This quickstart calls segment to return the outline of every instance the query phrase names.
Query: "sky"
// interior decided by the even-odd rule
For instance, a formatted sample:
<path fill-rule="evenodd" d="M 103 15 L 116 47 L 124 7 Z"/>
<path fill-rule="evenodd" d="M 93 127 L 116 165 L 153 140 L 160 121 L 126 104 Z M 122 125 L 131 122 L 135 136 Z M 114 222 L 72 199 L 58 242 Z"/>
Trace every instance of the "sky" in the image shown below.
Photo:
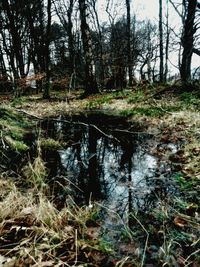
<path fill-rule="evenodd" d="M 147 18 L 152 19 L 156 18 L 158 15 L 158 0 L 132 0 L 131 3 L 131 11 L 137 14 L 138 19 L 143 19 Z M 100 0 L 98 1 L 99 11 L 99 16 L 102 22 L 103 21 L 107 21 L 108 17 L 106 12 L 105 12 L 107 0 Z M 125 10 L 125 0 L 110 0 L 110 6 L 112 6 L 116 5 L 118 13 L 124 14 Z"/>
<path fill-rule="evenodd" d="M 136 13 L 136 19 L 138 20 L 142 20 L 149 19 L 155 22 L 156 23 L 158 23 L 159 15 L 159 0 L 131 0 L 131 10 L 132 14 Z M 172 27 L 177 33 L 178 35 L 181 25 L 181 20 L 174 9 L 170 3 L 169 4 L 169 17 L 170 27 Z M 110 6 L 115 6 L 116 10 L 116 15 L 117 13 L 119 17 L 125 15 L 126 15 L 126 13 L 125 0 L 109 0 L 110 2 Z M 108 22 L 108 15 L 105 10 L 106 10 L 106 4 L 108 0 L 97 0 L 98 6 L 99 13 L 98 14 L 101 22 Z M 172 65 L 177 65 L 178 57 L 177 53 L 174 52 L 170 54 L 170 61 L 173 63 L 169 66 L 172 73 L 176 73 L 179 71 Z M 200 66 L 200 57 L 194 54 L 193 53 L 192 68 L 196 68 Z M 163 12 L 165 15 L 165 11 L 163 6 Z M 117 15 L 116 18 L 117 20 Z"/>

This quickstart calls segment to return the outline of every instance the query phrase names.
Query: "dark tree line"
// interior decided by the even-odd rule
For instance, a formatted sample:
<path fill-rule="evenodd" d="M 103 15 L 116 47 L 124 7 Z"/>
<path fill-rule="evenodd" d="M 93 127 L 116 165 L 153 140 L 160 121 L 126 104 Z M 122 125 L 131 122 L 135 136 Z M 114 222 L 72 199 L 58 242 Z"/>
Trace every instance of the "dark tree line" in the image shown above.
<path fill-rule="evenodd" d="M 133 15 L 132 0 L 124 0 L 124 15 L 118 16 L 114 13 L 108 0 L 106 10 L 109 19 L 107 23 L 101 24 L 97 8 L 97 0 L 45 0 L 1 0 L 0 7 L 0 91 L 12 90 L 16 95 L 33 87 L 36 91 L 43 90 L 44 98 L 50 98 L 50 87 L 65 89 L 85 88 L 85 95 L 98 92 L 101 88 L 123 88 L 127 86 L 133 86 L 138 80 L 153 82 L 166 82 L 169 77 L 170 52 L 173 48 L 175 42 L 180 44 L 179 61 L 178 65 L 182 82 L 185 86 L 192 81 L 192 72 L 191 65 L 193 53 L 200 55 L 199 42 L 198 44 L 200 3 L 196 0 L 184 0 L 177 4 L 170 0 L 159 0 L 158 25 L 150 21 L 138 21 L 137 16 Z M 169 5 L 175 9 L 181 19 L 181 34 L 176 34 L 171 27 L 169 18 L 171 10 Z M 34 74 L 32 79 L 30 73 Z"/>

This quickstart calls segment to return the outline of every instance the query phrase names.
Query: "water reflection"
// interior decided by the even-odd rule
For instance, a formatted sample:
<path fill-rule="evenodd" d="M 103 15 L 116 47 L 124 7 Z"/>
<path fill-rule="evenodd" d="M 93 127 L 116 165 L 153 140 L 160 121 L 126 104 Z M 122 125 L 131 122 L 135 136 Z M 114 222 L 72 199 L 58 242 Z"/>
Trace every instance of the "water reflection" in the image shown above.
<path fill-rule="evenodd" d="M 61 174 L 69 178 L 73 188 L 75 201 L 78 203 L 88 203 L 89 199 L 100 201 L 110 209 L 118 213 L 120 216 L 137 209 L 144 210 L 154 207 L 159 202 L 156 200 L 165 198 L 168 193 L 173 191 L 174 189 L 170 181 L 171 173 L 170 167 L 151 154 L 152 148 L 156 146 L 154 138 L 147 138 L 142 135 L 137 136 L 129 133 L 122 132 L 114 134 L 120 142 L 108 138 L 93 127 L 84 125 L 55 122 L 50 121 L 48 127 L 48 135 L 57 138 L 62 138 L 67 144 L 66 148 L 59 151 L 54 158 L 56 164 L 52 163 L 52 155 L 46 157 L 52 178 Z M 105 131 L 109 131 L 109 125 L 106 125 Z M 118 123 L 111 128 L 118 128 Z"/>

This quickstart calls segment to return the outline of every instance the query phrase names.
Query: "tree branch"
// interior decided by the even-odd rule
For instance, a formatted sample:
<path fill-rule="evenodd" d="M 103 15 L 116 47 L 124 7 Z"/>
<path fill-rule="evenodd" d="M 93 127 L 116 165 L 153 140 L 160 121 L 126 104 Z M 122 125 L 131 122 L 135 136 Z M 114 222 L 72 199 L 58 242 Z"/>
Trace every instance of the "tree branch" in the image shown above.
<path fill-rule="evenodd" d="M 192 52 L 193 50 L 193 54 L 194 53 L 199 56 L 200 56 L 200 49 L 193 48 Z"/>

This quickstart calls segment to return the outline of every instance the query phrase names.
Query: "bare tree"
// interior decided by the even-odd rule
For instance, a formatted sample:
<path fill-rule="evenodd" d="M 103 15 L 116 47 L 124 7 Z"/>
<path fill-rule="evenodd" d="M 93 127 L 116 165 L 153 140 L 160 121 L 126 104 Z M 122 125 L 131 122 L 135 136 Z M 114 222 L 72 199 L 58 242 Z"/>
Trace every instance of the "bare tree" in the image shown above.
<path fill-rule="evenodd" d="M 195 46 L 195 41 L 197 30 L 199 30 L 199 26 L 198 25 L 199 23 L 196 15 L 200 8 L 200 3 L 196 0 L 184 0 L 177 5 L 172 0 L 168 0 L 172 5 L 181 19 L 182 23 L 182 34 L 181 38 L 182 52 L 182 57 L 180 61 L 180 73 L 182 82 L 184 86 L 188 85 L 191 81 L 191 66 L 193 52 L 200 56 L 200 49 L 196 47 Z M 177 8 L 181 5 L 182 7 L 182 12 Z"/>
<path fill-rule="evenodd" d="M 81 30 L 82 40 L 83 46 L 84 56 L 85 82 L 85 95 L 96 93 L 98 92 L 98 89 L 96 80 L 93 71 L 93 62 L 92 45 L 90 29 L 86 19 L 88 15 L 87 12 L 87 4 L 85 0 L 79 0 L 79 6 L 81 25 Z"/>
<path fill-rule="evenodd" d="M 127 57 L 128 69 L 129 82 L 129 86 L 133 85 L 132 84 L 132 80 L 133 76 L 132 71 L 132 58 L 131 54 L 132 56 L 131 49 L 131 25 L 130 8 L 130 0 L 126 0 L 127 17 L 127 55 L 128 53 Z"/>
<path fill-rule="evenodd" d="M 104 87 L 104 78 L 105 80 L 104 71 L 103 52 L 103 38 L 102 31 L 99 19 L 98 12 L 96 6 L 97 0 L 90 0 L 91 8 L 92 6 L 92 12 L 90 13 L 94 13 L 93 17 L 94 17 L 95 22 L 97 30 L 96 30 L 97 32 L 96 37 L 98 34 L 98 50 L 99 50 L 98 54 L 98 58 L 100 65 L 100 81 L 101 87 Z"/>
<path fill-rule="evenodd" d="M 45 57 L 46 63 L 46 83 L 44 92 L 43 97 L 43 98 L 47 99 L 50 98 L 50 40 L 51 22 L 51 17 L 52 19 L 51 11 L 52 1 L 50 0 L 48 0 L 47 5 L 47 19 L 46 36 L 46 52 Z"/>
<path fill-rule="evenodd" d="M 168 71 L 168 67 L 169 51 L 169 46 L 170 36 L 169 21 L 169 2 L 170 1 L 166 0 L 166 6 L 167 10 L 166 15 L 166 39 L 165 54 L 165 64 L 164 79 L 165 83 L 167 80 Z"/>
<path fill-rule="evenodd" d="M 183 49 L 181 67 L 180 69 L 181 79 L 184 85 L 187 85 L 191 80 L 191 65 L 192 55 L 194 47 L 194 35 L 196 31 L 196 27 L 194 22 L 195 20 L 195 15 L 197 7 L 197 0 L 189 0 L 187 4 L 186 1 L 183 1 L 183 4 L 185 12 L 185 19 L 183 27 L 182 43 Z"/>
<path fill-rule="evenodd" d="M 59 1 L 55 1 L 54 4 L 56 11 L 57 16 L 59 17 L 61 23 L 67 34 L 68 40 L 69 61 L 70 76 L 75 75 L 76 69 L 76 65 L 75 60 L 76 62 L 75 55 L 75 42 L 73 32 L 73 23 L 72 16 L 74 8 L 75 1 L 74 0 L 70 0 L 66 2 L 65 0 L 60 1 L 60 0 Z"/>
<path fill-rule="evenodd" d="M 163 82 L 164 78 L 164 58 L 163 41 L 163 4 L 162 0 L 159 0 L 159 36 L 160 48 L 159 46 L 160 50 L 160 82 Z"/>

